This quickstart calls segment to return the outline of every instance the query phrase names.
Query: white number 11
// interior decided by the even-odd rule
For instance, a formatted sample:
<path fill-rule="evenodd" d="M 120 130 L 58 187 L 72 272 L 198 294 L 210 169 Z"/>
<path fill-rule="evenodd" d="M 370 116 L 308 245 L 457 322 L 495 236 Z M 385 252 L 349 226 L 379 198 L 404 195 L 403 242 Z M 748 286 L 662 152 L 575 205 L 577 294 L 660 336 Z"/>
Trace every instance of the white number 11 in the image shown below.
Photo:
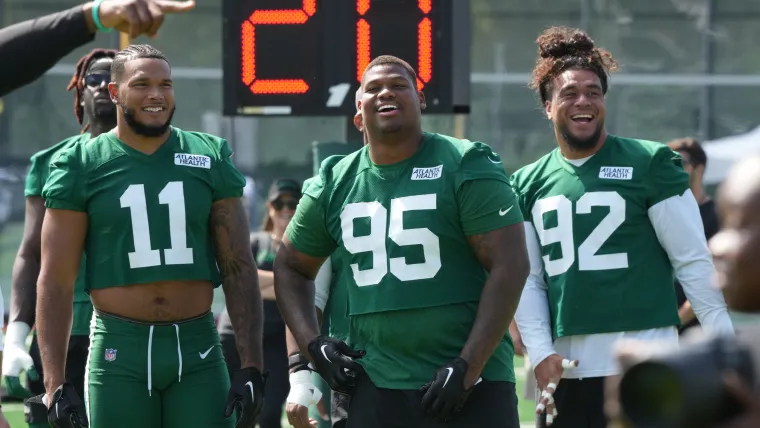
<path fill-rule="evenodd" d="M 135 184 L 129 186 L 120 198 L 121 208 L 130 208 L 130 212 L 133 234 L 134 252 L 128 253 L 130 268 L 141 268 L 161 265 L 160 251 L 152 249 L 145 191 L 144 184 Z M 193 250 L 187 247 L 186 220 L 185 204 L 183 182 L 177 181 L 168 183 L 158 195 L 159 203 L 168 205 L 169 215 L 169 228 L 171 248 L 164 250 L 164 263 L 168 265 L 193 264 Z"/>

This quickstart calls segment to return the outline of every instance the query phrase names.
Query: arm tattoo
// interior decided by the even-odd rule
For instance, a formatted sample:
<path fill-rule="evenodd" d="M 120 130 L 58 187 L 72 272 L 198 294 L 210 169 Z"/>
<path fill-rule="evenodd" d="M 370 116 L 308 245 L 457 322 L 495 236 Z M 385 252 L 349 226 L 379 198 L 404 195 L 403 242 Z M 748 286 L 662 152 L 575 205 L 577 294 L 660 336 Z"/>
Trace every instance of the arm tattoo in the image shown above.
<path fill-rule="evenodd" d="M 216 259 L 222 278 L 227 307 L 236 338 L 236 343 L 241 362 L 241 368 L 255 367 L 261 370 L 263 363 L 262 349 L 263 309 L 259 287 L 257 270 L 250 247 L 250 233 L 243 206 L 239 199 L 227 199 L 215 203 L 212 208 L 210 219 L 210 231 L 213 237 Z"/>

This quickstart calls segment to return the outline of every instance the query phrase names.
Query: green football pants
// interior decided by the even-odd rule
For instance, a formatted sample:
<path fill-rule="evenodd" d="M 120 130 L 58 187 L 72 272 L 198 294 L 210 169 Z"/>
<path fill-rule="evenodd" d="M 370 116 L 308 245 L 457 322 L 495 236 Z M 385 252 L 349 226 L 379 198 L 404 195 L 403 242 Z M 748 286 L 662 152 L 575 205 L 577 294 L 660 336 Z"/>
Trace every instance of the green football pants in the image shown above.
<path fill-rule="evenodd" d="M 97 428 L 182 428 L 193 427 L 216 428 L 233 428 L 234 419 L 223 417 L 230 383 L 216 327 L 211 312 L 193 319 L 163 324 L 152 324 L 130 320 L 95 310 L 91 327 L 91 344 L 85 388 L 86 402 L 90 426 Z"/>

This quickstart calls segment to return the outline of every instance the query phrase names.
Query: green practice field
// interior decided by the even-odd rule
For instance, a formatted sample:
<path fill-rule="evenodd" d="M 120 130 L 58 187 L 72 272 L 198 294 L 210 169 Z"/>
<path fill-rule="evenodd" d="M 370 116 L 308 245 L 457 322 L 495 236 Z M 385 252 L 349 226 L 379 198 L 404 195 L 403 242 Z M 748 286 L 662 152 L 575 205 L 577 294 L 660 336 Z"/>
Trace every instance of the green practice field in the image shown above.
<path fill-rule="evenodd" d="M 519 402 L 519 410 L 520 418 L 523 427 L 527 428 L 533 426 L 535 402 L 522 399 L 522 392 L 525 379 L 525 373 L 523 359 L 519 357 L 515 359 L 515 368 L 517 379 L 517 390 Z M 25 428 L 28 426 L 24 421 L 23 405 L 20 403 L 4 403 L 2 407 L 4 413 L 10 424 L 11 428 Z M 283 416 L 283 427 L 288 427 L 287 418 Z"/>

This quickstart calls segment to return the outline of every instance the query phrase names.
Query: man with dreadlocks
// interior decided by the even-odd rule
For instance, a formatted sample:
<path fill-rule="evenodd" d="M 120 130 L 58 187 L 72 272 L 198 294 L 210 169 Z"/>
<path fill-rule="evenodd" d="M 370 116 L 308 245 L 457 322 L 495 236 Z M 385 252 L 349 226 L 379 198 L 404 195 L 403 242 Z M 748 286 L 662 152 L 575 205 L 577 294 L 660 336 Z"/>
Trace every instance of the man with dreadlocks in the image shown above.
<path fill-rule="evenodd" d="M 608 73 L 617 68 L 609 52 L 595 47 L 592 39 L 580 30 L 554 26 L 538 37 L 539 55 L 532 84 L 538 93 L 548 119 L 553 122 L 558 148 L 517 172 L 511 178 L 523 216 L 531 268 L 515 317 L 537 379 L 538 426 L 583 428 L 606 427 L 603 407 L 605 378 L 620 374 L 613 355 L 613 343 L 624 338 L 678 342 L 678 315 L 672 276 L 676 275 L 703 326 L 718 332 L 733 332 L 722 294 L 710 285 L 714 269 L 705 239 L 699 210 L 679 155 L 663 144 L 607 134 L 604 125 Z"/>
<path fill-rule="evenodd" d="M 171 68 L 164 54 L 149 45 L 130 45 L 114 57 L 108 89 L 111 101 L 116 105 L 116 127 L 87 142 L 74 145 L 52 159 L 50 175 L 42 192 L 47 209 L 42 234 L 42 256 L 36 317 L 43 366 L 49 421 L 62 427 L 73 418 L 84 426 L 89 417 L 90 426 L 231 428 L 236 423 L 231 415 L 237 407 L 237 428 L 254 428 L 263 402 L 264 379 L 262 373 L 262 305 L 257 270 L 250 248 L 250 230 L 241 199 L 246 182 L 231 160 L 232 152 L 226 140 L 204 133 L 184 131 L 170 125 L 175 108 Z M 77 270 L 84 252 L 87 258 L 85 283 L 95 309 L 91 329 L 91 344 L 85 383 L 85 404 L 66 381 L 63 364 L 72 317 L 71 306 Z M 211 308 L 214 288 L 223 285 L 241 364 L 230 383 Z"/>
<path fill-rule="evenodd" d="M 2 368 L 8 395 L 21 398 L 44 392 L 40 354 L 36 334 L 27 353 L 25 340 L 35 322 L 36 296 L 36 285 L 40 269 L 41 245 L 40 239 L 45 208 L 42 190 L 48 178 L 50 161 L 54 156 L 81 141 L 86 141 L 116 126 L 116 110 L 108 95 L 107 85 L 110 80 L 110 70 L 116 50 L 95 49 L 78 61 L 75 72 L 67 89 L 74 90 L 74 109 L 77 120 L 80 125 L 86 120 L 86 126 L 82 132 L 34 155 L 31 159 L 31 166 L 26 179 L 25 193 L 26 199 L 26 213 L 24 235 L 14 263 L 9 323 L 5 340 L 5 351 Z M 85 367 L 89 344 L 89 324 L 92 314 L 92 305 L 84 287 L 84 275 L 78 275 L 75 288 L 73 312 L 73 321 L 66 362 L 66 380 L 72 384 L 79 394 L 83 394 Z M 27 406 L 25 410 L 27 422 L 33 427 L 49 427 L 46 412 L 42 409 Z M 26 371 L 29 391 L 21 386 L 19 376 L 21 371 Z"/>

